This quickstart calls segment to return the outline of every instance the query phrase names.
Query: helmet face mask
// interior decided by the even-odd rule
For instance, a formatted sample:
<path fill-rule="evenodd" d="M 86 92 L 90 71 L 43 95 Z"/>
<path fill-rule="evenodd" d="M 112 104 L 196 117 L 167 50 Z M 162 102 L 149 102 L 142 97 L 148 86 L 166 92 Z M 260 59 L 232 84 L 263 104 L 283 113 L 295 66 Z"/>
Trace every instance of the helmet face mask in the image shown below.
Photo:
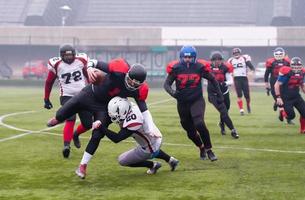
<path fill-rule="evenodd" d="M 183 46 L 180 51 L 180 61 L 183 63 L 194 63 L 196 62 L 197 52 L 195 47 L 191 46 Z"/>
<path fill-rule="evenodd" d="M 70 45 L 65 45 L 60 48 L 60 56 L 63 61 L 64 62 L 68 64 L 70 64 L 74 62 L 76 53 L 75 49 Z"/>
<path fill-rule="evenodd" d="M 285 52 L 283 48 L 279 47 L 275 49 L 273 53 L 273 55 L 276 60 L 280 60 L 284 59 L 285 55 Z"/>
<path fill-rule="evenodd" d="M 299 57 L 293 57 L 291 60 L 290 65 L 291 69 L 294 73 L 298 73 L 302 71 L 303 66 L 302 61 Z"/>
<path fill-rule="evenodd" d="M 137 90 L 143 84 L 146 79 L 147 74 L 145 69 L 143 65 L 139 64 L 135 64 L 131 66 L 131 67 L 125 76 L 125 85 L 128 90 L 133 91 Z"/>
<path fill-rule="evenodd" d="M 110 118 L 113 123 L 122 124 L 126 118 L 127 115 L 130 109 L 131 105 L 127 98 L 115 97 L 111 99 L 108 104 L 108 114 Z"/>

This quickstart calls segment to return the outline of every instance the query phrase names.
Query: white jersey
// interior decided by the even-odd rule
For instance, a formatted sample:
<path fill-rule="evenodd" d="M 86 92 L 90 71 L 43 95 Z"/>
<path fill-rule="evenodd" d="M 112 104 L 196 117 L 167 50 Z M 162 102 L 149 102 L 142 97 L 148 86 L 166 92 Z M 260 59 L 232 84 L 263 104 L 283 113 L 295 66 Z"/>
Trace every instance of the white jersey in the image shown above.
<path fill-rule="evenodd" d="M 152 121 L 153 132 L 150 132 L 146 130 L 145 129 L 144 119 L 140 110 L 137 105 L 131 102 L 132 106 L 129 112 L 126 117 L 125 121 L 123 123 L 123 128 L 127 128 L 129 130 L 134 132 L 132 136 L 136 141 L 142 148 L 142 149 L 148 153 L 152 153 L 155 152 L 160 149 L 162 139 L 162 135 L 160 131 Z"/>
<path fill-rule="evenodd" d="M 246 62 L 251 61 L 251 57 L 248 55 L 241 55 L 237 60 L 235 57 L 231 57 L 228 61 L 230 63 L 231 63 L 234 69 L 233 72 L 233 76 L 236 77 L 246 77 L 247 75 L 247 67 Z"/>
<path fill-rule="evenodd" d="M 78 53 L 80 54 L 76 54 L 74 62 L 70 64 L 64 63 L 60 57 L 56 57 L 49 59 L 48 65 L 48 69 L 54 73 L 57 77 L 59 81 L 60 89 L 61 96 L 73 96 L 78 93 L 81 89 L 85 87 L 86 83 L 86 79 L 84 75 L 83 70 L 86 70 L 87 67 L 88 57 L 85 53 Z"/>

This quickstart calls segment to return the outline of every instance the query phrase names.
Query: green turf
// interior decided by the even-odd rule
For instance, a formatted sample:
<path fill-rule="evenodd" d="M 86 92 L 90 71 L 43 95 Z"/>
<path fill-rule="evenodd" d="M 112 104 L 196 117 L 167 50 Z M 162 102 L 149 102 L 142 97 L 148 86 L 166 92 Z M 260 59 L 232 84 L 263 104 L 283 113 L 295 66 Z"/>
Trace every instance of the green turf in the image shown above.
<path fill-rule="evenodd" d="M 161 90 L 151 90 L 149 97 L 149 107 L 155 122 L 162 132 L 164 137 L 164 142 L 162 149 L 180 159 L 180 164 L 175 172 L 170 172 L 167 164 L 163 162 L 163 166 L 156 175 L 150 176 L 145 174 L 145 169 L 133 169 L 119 166 L 116 159 L 123 152 L 133 147 L 135 143 L 127 142 L 115 144 L 103 139 L 99 148 L 88 167 L 88 177 L 84 180 L 80 179 L 73 173 L 79 163 L 90 133 L 86 133 L 81 139 L 83 144 L 81 149 L 72 148 L 71 157 L 63 160 L 61 153 L 62 147 L 61 127 L 47 131 L 58 135 L 53 135 L 36 132 L 19 138 L 5 141 L 1 140 L 23 133 L 0 125 L 0 199 L 10 200 L 25 199 L 74 199 L 128 199 L 132 200 L 141 199 L 183 199 L 187 200 L 198 199 L 223 199 L 227 200 L 236 199 L 272 199 L 281 200 L 305 198 L 305 135 L 298 134 L 299 124 L 295 118 L 296 125 L 292 126 L 278 121 L 276 113 L 272 111 L 272 99 L 261 92 L 252 93 L 252 115 L 240 116 L 236 104 L 235 92 L 231 93 L 231 107 L 230 114 L 240 135 L 240 140 L 233 140 L 230 135 L 221 136 L 217 124 L 219 119 L 219 115 L 212 105 L 207 102 L 206 122 L 210 132 L 215 152 L 219 159 L 217 162 L 203 161 L 199 159 L 199 153 L 197 149 L 187 138 L 180 126 L 176 108 L 176 102 Z M 4 123 L 18 128 L 36 131 L 44 129 L 46 121 L 53 115 L 56 109 L 48 110 L 43 110 L 43 88 L 28 88 L 0 87 L 0 115 L 18 112 L 31 111 L 35 112 L 11 116 L 4 119 Z M 58 94 L 55 88 L 51 99 L 55 108 L 59 106 Z M 268 152 L 263 149 L 291 151 L 292 152 Z M 164 103 L 154 104 L 160 101 Z"/>

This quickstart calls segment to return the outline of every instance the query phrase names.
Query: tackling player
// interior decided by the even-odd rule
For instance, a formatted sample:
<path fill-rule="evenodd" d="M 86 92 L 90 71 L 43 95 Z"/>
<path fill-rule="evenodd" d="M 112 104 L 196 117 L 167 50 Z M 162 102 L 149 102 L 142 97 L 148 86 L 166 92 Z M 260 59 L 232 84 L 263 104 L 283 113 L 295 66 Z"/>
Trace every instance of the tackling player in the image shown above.
<path fill-rule="evenodd" d="M 177 100 L 177 107 L 180 118 L 180 122 L 182 126 L 187 133 L 188 138 L 200 149 L 200 156 L 202 160 L 206 159 L 206 153 L 211 161 L 216 161 L 217 159 L 212 150 L 212 146 L 209 132 L 204 121 L 205 103 L 202 92 L 202 86 L 201 79 L 204 78 L 210 81 L 215 88 L 219 102 L 223 102 L 223 96 L 221 91 L 220 91 L 218 83 L 214 77 L 210 72 L 204 61 L 197 61 L 197 50 L 192 46 L 183 46 L 180 51 L 180 60 L 171 61 L 167 66 L 167 71 L 168 75 L 164 84 L 164 90 Z M 171 87 L 175 80 L 176 90 Z"/>
<path fill-rule="evenodd" d="M 179 162 L 178 160 L 171 156 L 166 153 L 160 149 L 162 141 L 162 135 L 156 126 L 152 121 L 153 132 L 147 131 L 147 123 L 144 119 L 141 112 L 138 107 L 138 106 L 124 98 L 118 97 L 113 97 L 108 104 L 108 114 L 111 119 L 112 123 L 116 123 L 122 128 L 118 133 L 116 133 L 104 127 L 106 135 L 109 139 L 116 143 L 117 143 L 129 137 L 133 137 L 138 144 L 138 146 L 130 150 L 123 153 L 118 157 L 118 161 L 120 165 L 124 166 L 133 167 L 144 167 L 148 168 L 147 174 L 155 174 L 160 167 L 161 167 L 161 163 L 157 162 L 148 161 L 148 159 L 159 158 L 164 160 L 170 165 L 171 171 L 175 170 Z M 77 168 L 76 173 L 79 177 L 83 178 L 86 176 Z M 93 126 L 95 128 L 99 128 L 94 125 Z M 98 121 L 97 125 L 101 124 Z"/>
<path fill-rule="evenodd" d="M 48 60 L 48 67 L 49 71 L 45 82 L 44 97 L 44 107 L 47 109 L 51 109 L 53 106 L 50 100 L 50 94 L 55 80 L 58 79 L 60 88 L 60 104 L 63 105 L 70 99 L 80 91 L 86 85 L 88 77 L 87 72 L 87 68 L 88 56 L 84 53 L 78 53 L 77 55 L 75 49 L 70 45 L 63 45 L 60 49 L 60 57 L 54 57 Z M 63 133 L 64 147 L 62 151 L 64 158 L 68 158 L 70 154 L 70 143 L 72 139 L 76 117 L 77 116 L 73 115 L 66 119 L 64 128 Z M 76 132 L 84 132 L 91 127 L 92 120 L 84 122 L 90 127 L 86 128 L 81 124 L 77 127 Z M 84 115 L 84 117 L 89 119 L 93 117 L 91 117 L 90 113 L 85 113 L 83 112 L 79 115 Z"/>
<path fill-rule="evenodd" d="M 221 134 L 225 136 L 225 123 L 227 126 L 231 131 L 231 136 L 236 139 L 240 138 L 239 137 L 239 136 L 228 113 L 228 111 L 230 107 L 229 86 L 233 83 L 233 76 L 232 78 L 233 67 L 228 63 L 224 63 L 223 55 L 219 52 L 214 52 L 211 57 L 211 63 L 208 63 L 210 66 L 211 73 L 213 74 L 215 78 L 218 82 L 224 98 L 223 102 L 219 102 L 216 90 L 212 83 L 209 80 L 207 89 L 208 93 L 208 99 L 220 113 L 220 120 L 219 124 L 221 129 Z"/>
<path fill-rule="evenodd" d="M 101 139 L 105 136 L 105 132 L 103 131 L 103 127 L 108 127 L 111 122 L 107 112 L 107 105 L 111 98 L 115 96 L 126 97 L 133 97 L 140 109 L 144 118 L 147 122 L 152 121 L 152 118 L 145 101 L 148 95 L 149 86 L 145 81 L 146 79 L 146 71 L 143 65 L 139 64 L 135 64 L 131 66 L 122 58 L 116 58 L 107 63 L 100 61 L 91 61 L 88 67 L 88 75 L 90 82 L 95 82 L 98 77 L 96 72 L 102 70 L 105 74 L 101 84 L 91 84 L 85 87 L 79 94 L 75 96 L 58 110 L 55 118 L 50 119 L 47 125 L 49 126 L 53 126 L 63 121 L 79 111 L 86 110 L 91 112 L 94 116 L 94 121 L 100 120 L 102 126 L 98 129 L 94 129 L 79 166 L 79 171 L 86 175 L 86 168 L 99 145 Z M 147 129 L 152 130 L 151 125 Z"/>
<path fill-rule="evenodd" d="M 228 62 L 234 67 L 233 74 L 234 79 L 234 83 L 237 95 L 237 102 L 240 110 L 240 114 L 244 116 L 244 113 L 242 97 L 244 95 L 247 105 L 247 112 L 251 114 L 250 98 L 250 94 L 248 81 L 247 72 L 247 67 L 248 67 L 253 71 L 255 70 L 251 62 L 251 57 L 248 55 L 242 55 L 241 52 L 242 52 L 240 48 L 233 48 L 232 53 L 233 57 L 229 58 Z"/>
<path fill-rule="evenodd" d="M 293 57 L 290 63 L 290 67 L 282 67 L 280 70 L 278 79 L 274 86 L 277 104 L 280 106 L 283 106 L 288 120 L 292 120 L 295 116 L 294 107 L 297 109 L 300 114 L 300 133 L 305 134 L 305 103 L 299 92 L 300 87 L 305 94 L 304 82 L 305 70 L 303 66 L 302 61 L 299 57 Z"/>

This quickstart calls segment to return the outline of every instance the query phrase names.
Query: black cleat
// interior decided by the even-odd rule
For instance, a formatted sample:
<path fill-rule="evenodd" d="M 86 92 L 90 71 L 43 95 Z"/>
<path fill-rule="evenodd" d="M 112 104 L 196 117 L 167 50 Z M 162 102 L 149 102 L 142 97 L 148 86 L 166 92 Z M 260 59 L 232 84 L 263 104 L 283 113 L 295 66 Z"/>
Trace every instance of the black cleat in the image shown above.
<path fill-rule="evenodd" d="M 80 140 L 79 139 L 79 135 L 75 132 L 74 131 L 73 137 L 73 141 L 76 148 L 80 148 L 81 146 Z"/>
<path fill-rule="evenodd" d="M 291 120 L 287 119 L 287 124 L 291 125 L 295 125 L 295 123 Z"/>
<path fill-rule="evenodd" d="M 217 157 L 215 155 L 212 151 L 211 149 L 207 151 L 206 150 L 207 155 L 211 162 L 212 161 L 213 163 L 213 161 L 217 161 Z"/>
<path fill-rule="evenodd" d="M 179 163 L 179 160 L 175 159 L 177 158 L 171 157 L 169 162 L 167 163 L 170 165 L 171 171 L 175 171 L 175 170 Z"/>
<path fill-rule="evenodd" d="M 202 160 L 206 160 L 207 158 L 206 152 L 204 148 L 200 149 L 200 159 Z"/>
<path fill-rule="evenodd" d="M 275 103 L 274 102 L 273 109 L 275 111 L 277 111 L 278 105 Z"/>
<path fill-rule="evenodd" d="M 226 135 L 225 126 L 223 122 L 219 122 L 219 126 L 221 130 L 221 134 L 224 135 Z"/>
<path fill-rule="evenodd" d="M 240 138 L 239 137 L 238 133 L 237 133 L 236 129 L 232 129 L 231 134 L 232 137 L 236 139 Z"/>
<path fill-rule="evenodd" d="M 63 153 L 63 157 L 65 158 L 69 158 L 70 152 L 70 146 L 64 146 L 62 153 Z"/>
<path fill-rule="evenodd" d="M 248 115 L 249 114 L 251 113 L 251 109 L 249 105 L 247 108 Z"/>

